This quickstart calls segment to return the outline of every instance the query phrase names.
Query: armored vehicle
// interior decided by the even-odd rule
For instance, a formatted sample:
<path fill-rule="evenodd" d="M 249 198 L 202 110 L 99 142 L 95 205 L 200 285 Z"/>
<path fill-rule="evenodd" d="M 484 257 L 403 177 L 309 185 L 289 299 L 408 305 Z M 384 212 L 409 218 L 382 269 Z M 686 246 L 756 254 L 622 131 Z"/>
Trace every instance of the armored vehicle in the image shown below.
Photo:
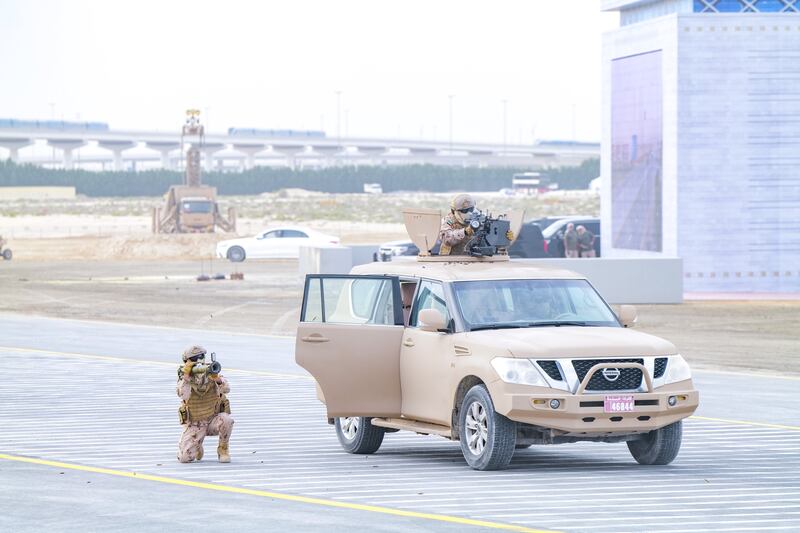
<path fill-rule="evenodd" d="M 406 216 L 410 235 L 423 255 L 416 259 L 358 265 L 347 275 L 307 275 L 296 341 L 296 361 L 316 378 L 318 395 L 345 451 L 367 455 L 378 451 L 386 432 L 405 430 L 458 440 L 465 460 L 473 469 L 492 470 L 507 467 L 516 449 L 537 445 L 583 441 L 626 442 L 633 458 L 641 464 L 669 464 L 678 454 L 682 438 L 682 420 L 694 413 L 699 401 L 688 364 L 669 341 L 630 329 L 636 320 L 635 307 L 623 305 L 616 315 L 584 276 L 566 270 L 542 268 L 499 254 L 489 257 L 425 255 L 435 241 L 439 222 L 436 214 Z"/>

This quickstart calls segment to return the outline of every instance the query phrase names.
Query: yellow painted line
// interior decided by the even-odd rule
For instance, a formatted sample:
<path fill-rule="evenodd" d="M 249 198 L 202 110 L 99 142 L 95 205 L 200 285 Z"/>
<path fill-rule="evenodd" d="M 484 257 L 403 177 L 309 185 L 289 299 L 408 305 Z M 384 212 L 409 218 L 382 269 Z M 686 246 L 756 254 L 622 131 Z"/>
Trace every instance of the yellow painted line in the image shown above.
<path fill-rule="evenodd" d="M 138 364 L 176 367 L 180 366 L 178 361 L 174 363 L 148 360 L 142 360 L 113 356 L 78 353 L 14 347 L 0 346 L 0 350 L 4 350 L 38 354 L 87 359 L 103 361 L 131 363 Z M 287 374 L 263 371 L 245 370 L 225 367 L 223 371 L 271 377 L 298 379 L 309 380 L 314 380 L 311 376 L 295 374 Z"/>
<path fill-rule="evenodd" d="M 794 426 L 775 424 L 746 421 L 726 419 L 698 416 L 693 415 L 689 418 L 698 420 L 718 422 L 741 425 L 749 425 L 754 426 L 789 430 L 796 431 L 800 431 L 800 427 Z"/>
<path fill-rule="evenodd" d="M 213 483 L 197 482 L 168 477 L 104 468 L 6 454 L 0 453 L 0 459 L 81 471 L 150 481 L 181 486 L 288 501 L 346 509 L 443 522 L 502 530 L 529 533 L 557 533 L 553 531 L 536 529 L 509 524 L 438 514 L 396 509 L 387 507 L 352 503 L 326 499 L 258 490 Z"/>

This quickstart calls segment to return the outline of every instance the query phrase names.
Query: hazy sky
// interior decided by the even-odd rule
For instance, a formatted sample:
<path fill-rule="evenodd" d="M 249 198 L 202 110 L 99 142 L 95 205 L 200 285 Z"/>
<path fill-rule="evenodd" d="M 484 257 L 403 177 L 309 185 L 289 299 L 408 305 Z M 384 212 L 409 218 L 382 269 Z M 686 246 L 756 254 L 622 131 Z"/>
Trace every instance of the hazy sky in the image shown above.
<path fill-rule="evenodd" d="M 507 100 L 508 143 L 530 142 L 532 138 L 573 138 L 600 140 L 600 34 L 618 25 L 616 14 L 600 13 L 598 0 L 385 0 L 179 1 L 175 0 L 95 1 L 0 0 L 0 117 L 105 121 L 115 129 L 178 130 L 188 107 L 200 108 L 212 132 L 232 127 L 323 129 L 335 136 L 337 128 L 337 91 L 341 91 L 341 133 L 353 136 L 395 136 L 447 140 L 449 133 L 448 95 L 453 95 L 453 136 L 456 140 L 503 141 L 503 99 Z"/>

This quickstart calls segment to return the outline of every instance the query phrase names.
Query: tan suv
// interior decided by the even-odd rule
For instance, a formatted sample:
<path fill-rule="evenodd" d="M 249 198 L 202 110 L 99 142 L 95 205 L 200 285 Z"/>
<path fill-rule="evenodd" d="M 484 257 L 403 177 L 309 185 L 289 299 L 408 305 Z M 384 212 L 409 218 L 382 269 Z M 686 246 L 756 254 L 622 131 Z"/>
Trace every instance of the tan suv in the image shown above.
<path fill-rule="evenodd" d="M 307 275 L 296 345 L 296 361 L 317 379 L 317 390 L 345 451 L 366 454 L 377 452 L 387 431 L 407 430 L 458 440 L 468 465 L 481 471 L 506 467 L 515 450 L 535 444 L 553 444 L 582 441 L 626 442 L 631 454 L 641 464 L 669 464 L 678 454 L 682 436 L 681 420 L 695 412 L 700 396 L 692 385 L 690 368 L 669 341 L 628 329 L 635 320 L 635 308 L 622 305 L 619 319 L 585 278 L 571 271 L 538 268 L 503 256 L 487 259 L 433 257 L 357 266 L 347 275 Z"/>

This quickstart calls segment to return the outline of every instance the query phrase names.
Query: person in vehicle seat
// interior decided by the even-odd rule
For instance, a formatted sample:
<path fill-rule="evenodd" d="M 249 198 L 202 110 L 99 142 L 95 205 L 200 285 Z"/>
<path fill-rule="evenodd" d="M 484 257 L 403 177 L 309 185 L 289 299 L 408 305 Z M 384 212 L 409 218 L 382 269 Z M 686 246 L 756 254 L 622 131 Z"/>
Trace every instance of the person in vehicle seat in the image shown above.
<path fill-rule="evenodd" d="M 412 282 L 401 283 L 401 296 L 403 312 L 404 325 L 408 326 L 409 322 L 413 299 L 416 289 L 416 283 Z"/>

